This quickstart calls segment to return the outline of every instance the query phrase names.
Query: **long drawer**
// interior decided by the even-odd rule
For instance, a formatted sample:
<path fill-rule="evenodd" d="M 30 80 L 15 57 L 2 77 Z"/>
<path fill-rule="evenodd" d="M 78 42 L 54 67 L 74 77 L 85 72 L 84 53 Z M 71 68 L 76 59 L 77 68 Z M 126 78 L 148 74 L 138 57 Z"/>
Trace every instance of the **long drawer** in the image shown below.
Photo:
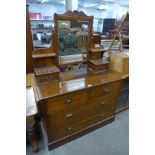
<path fill-rule="evenodd" d="M 87 90 L 83 90 L 81 91 L 75 92 L 60 96 L 50 99 L 46 101 L 47 113 L 48 114 L 50 114 L 61 110 L 64 109 L 64 110 L 70 108 L 74 107 L 75 105 L 79 105 L 85 103 L 87 100 L 88 102 L 89 94 Z"/>
<path fill-rule="evenodd" d="M 61 128 L 67 127 L 68 125 L 77 123 L 87 119 L 93 116 L 101 114 L 101 115 L 108 114 L 108 115 L 103 116 L 106 117 L 113 114 L 114 111 L 115 97 L 113 94 L 109 94 L 104 96 L 103 96 L 93 100 L 91 100 L 87 103 L 83 105 L 77 106 L 71 109 L 64 110 L 59 112 L 48 115 L 48 117 L 50 129 L 52 132 Z"/>
<path fill-rule="evenodd" d="M 113 82 L 101 85 L 95 87 L 90 90 L 90 94 L 91 98 L 92 98 L 108 94 L 113 93 L 117 93 L 120 87 L 121 82 L 120 81 L 117 81 Z"/>
<path fill-rule="evenodd" d="M 109 106 L 105 111 L 99 112 L 98 113 L 98 114 L 92 116 L 84 120 L 82 120 L 79 122 L 74 124 L 70 123 L 68 123 L 65 127 L 55 131 L 51 132 L 52 133 L 50 139 L 48 140 L 52 141 L 55 141 L 59 139 L 66 138 L 64 137 L 69 137 L 70 135 L 75 133 L 78 132 L 79 132 L 84 129 L 101 121 L 103 121 L 103 120 L 112 116 L 113 106 Z"/>

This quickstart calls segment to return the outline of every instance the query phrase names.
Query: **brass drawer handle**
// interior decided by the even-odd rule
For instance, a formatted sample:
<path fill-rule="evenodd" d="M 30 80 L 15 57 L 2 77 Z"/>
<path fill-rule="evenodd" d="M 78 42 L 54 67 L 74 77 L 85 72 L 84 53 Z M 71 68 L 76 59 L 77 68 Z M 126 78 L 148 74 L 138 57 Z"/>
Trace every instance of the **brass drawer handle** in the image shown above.
<path fill-rule="evenodd" d="M 101 104 L 102 105 L 106 105 L 108 103 L 106 101 L 102 101 Z"/>
<path fill-rule="evenodd" d="M 67 115 L 66 113 L 66 117 L 67 119 L 72 118 L 73 114 L 72 113 L 68 113 Z"/>
<path fill-rule="evenodd" d="M 67 98 L 64 102 L 67 104 L 71 103 L 72 101 L 72 99 L 70 97 L 68 100 Z"/>
<path fill-rule="evenodd" d="M 72 130 L 72 127 L 68 127 L 67 130 L 70 131 Z"/>
<path fill-rule="evenodd" d="M 109 88 L 105 88 L 103 89 L 104 93 L 109 93 L 110 91 L 110 89 Z"/>

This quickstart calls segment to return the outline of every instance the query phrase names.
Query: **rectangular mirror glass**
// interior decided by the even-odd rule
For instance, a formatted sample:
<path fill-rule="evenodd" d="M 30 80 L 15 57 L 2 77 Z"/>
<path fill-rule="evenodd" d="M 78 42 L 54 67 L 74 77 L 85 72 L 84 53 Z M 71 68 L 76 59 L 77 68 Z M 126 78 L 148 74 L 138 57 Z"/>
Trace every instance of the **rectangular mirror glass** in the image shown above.
<path fill-rule="evenodd" d="M 86 61 L 88 45 L 88 22 L 84 21 L 76 20 L 58 20 L 58 50 L 59 60 L 59 64 L 73 64 L 77 62 L 82 63 L 85 61 Z"/>

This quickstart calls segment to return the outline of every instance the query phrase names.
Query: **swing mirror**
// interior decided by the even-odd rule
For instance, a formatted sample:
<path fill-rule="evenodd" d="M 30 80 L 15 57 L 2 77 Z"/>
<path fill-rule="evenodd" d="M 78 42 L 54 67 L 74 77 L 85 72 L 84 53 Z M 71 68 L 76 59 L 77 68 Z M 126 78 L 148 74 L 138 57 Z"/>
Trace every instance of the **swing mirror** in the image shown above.
<path fill-rule="evenodd" d="M 68 11 L 67 13 L 63 14 L 56 14 L 54 15 L 55 19 L 55 31 L 56 37 L 55 35 L 56 43 L 56 51 L 58 55 L 58 61 L 60 65 L 63 64 L 67 65 L 68 64 L 73 64 L 86 63 L 88 55 L 88 51 L 90 44 L 90 38 L 91 34 L 93 17 L 91 16 L 86 16 L 83 12 L 79 12 L 75 11 L 74 12 Z"/>

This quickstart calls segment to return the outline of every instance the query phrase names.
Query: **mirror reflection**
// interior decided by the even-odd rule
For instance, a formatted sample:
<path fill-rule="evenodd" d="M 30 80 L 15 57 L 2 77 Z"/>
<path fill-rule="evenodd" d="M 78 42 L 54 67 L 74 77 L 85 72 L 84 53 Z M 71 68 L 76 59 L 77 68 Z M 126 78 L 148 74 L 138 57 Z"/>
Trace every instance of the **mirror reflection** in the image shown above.
<path fill-rule="evenodd" d="M 76 61 L 85 61 L 86 59 L 87 54 L 88 38 L 88 22 L 87 22 L 76 20 L 68 21 L 70 20 L 58 20 L 58 44 L 59 62 L 61 64 L 65 64 L 72 63 Z"/>

